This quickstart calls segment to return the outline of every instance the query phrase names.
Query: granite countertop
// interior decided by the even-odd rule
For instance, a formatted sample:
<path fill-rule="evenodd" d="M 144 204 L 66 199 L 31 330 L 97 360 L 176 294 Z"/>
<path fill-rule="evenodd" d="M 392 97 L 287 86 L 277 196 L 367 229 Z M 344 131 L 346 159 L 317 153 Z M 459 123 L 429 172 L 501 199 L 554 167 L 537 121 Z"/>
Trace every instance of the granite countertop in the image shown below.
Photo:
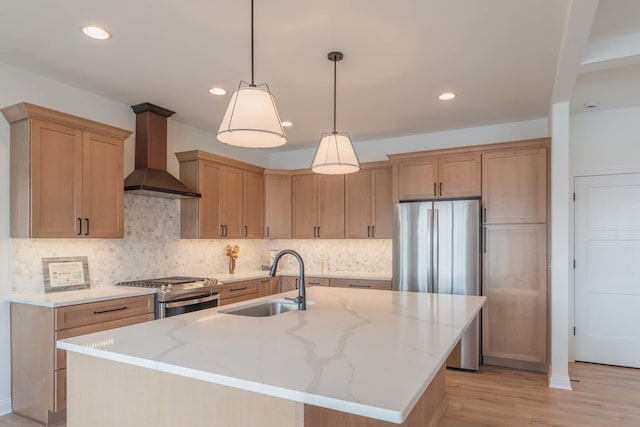
<path fill-rule="evenodd" d="M 219 312 L 240 305 L 252 305 L 262 300 L 296 295 L 296 291 L 116 329 L 59 341 L 57 347 L 70 351 L 286 399 L 396 423 L 403 422 L 430 383 L 467 327 L 485 302 L 486 297 L 336 288 L 312 287 L 307 290 L 307 297 L 310 302 L 306 311 L 292 311 L 266 318 L 247 317 Z"/>
<path fill-rule="evenodd" d="M 29 294 L 21 294 L 13 295 L 7 299 L 11 302 L 21 303 L 48 307 L 58 307 L 113 299 L 143 295 L 156 294 L 155 288 L 138 288 L 128 287 L 102 286 L 104 287 L 91 288 L 69 291 L 47 293 Z"/>

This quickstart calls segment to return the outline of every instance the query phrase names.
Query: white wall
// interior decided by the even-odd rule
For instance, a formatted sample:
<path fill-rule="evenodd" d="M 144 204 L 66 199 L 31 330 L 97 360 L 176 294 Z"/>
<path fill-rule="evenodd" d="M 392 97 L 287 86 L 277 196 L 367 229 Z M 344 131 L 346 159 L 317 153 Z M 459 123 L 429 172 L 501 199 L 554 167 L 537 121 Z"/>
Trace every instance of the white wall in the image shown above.
<path fill-rule="evenodd" d="M 548 120 L 545 118 L 534 120 L 454 130 L 401 137 L 368 141 L 366 143 L 354 141 L 354 147 L 361 162 L 387 160 L 386 154 L 390 154 L 446 148 L 539 138 L 549 136 Z M 287 169 L 306 168 L 310 167 L 315 151 L 315 147 L 308 149 L 274 153 L 271 156 L 271 167 Z"/>
<path fill-rule="evenodd" d="M 9 233 L 9 140 L 8 136 L 9 126 L 3 119 L 0 123 L 0 416 L 10 410 L 10 384 L 9 333 L 9 305 L 6 301 L 10 291 L 10 265 L 9 250 L 10 246 Z"/>

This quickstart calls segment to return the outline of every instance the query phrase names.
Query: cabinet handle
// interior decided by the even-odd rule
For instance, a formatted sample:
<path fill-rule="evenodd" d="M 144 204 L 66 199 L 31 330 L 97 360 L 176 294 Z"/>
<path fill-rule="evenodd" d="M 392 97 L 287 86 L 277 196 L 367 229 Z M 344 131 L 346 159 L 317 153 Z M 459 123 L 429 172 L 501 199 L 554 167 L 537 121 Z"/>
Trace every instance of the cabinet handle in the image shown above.
<path fill-rule="evenodd" d="M 317 235 L 316 231 L 317 227 L 315 225 L 314 228 L 314 238 L 318 236 Z"/>
<path fill-rule="evenodd" d="M 224 228 L 224 237 L 227 237 L 228 235 L 228 227 L 225 223 Z"/>
<path fill-rule="evenodd" d="M 487 213 L 487 209 L 485 208 L 483 208 L 483 223 L 486 223 Z"/>
<path fill-rule="evenodd" d="M 315 285 L 319 286 L 321 284 L 318 282 L 308 282 L 309 285 Z"/>
<path fill-rule="evenodd" d="M 439 185 L 439 189 L 440 195 L 442 198 L 443 188 L 443 184 L 442 181 Z"/>
<path fill-rule="evenodd" d="M 371 226 L 371 231 L 372 229 L 371 236 L 372 238 L 375 237 L 375 225 L 373 226 Z"/>
<path fill-rule="evenodd" d="M 89 235 L 89 224 L 90 226 L 89 218 L 85 218 L 86 225 L 86 229 L 84 234 L 87 235 Z"/>
<path fill-rule="evenodd" d="M 371 285 L 361 285 L 353 284 L 349 284 L 348 287 L 355 288 L 371 288 Z"/>
<path fill-rule="evenodd" d="M 320 226 L 318 226 L 317 229 L 317 237 L 319 238 L 321 237 L 320 232 Z"/>
<path fill-rule="evenodd" d="M 434 182 L 433 187 L 434 197 L 437 197 L 437 183 Z"/>
<path fill-rule="evenodd" d="M 223 227 L 225 226 L 221 225 L 220 226 L 220 231 L 219 235 L 220 237 L 224 237 L 224 231 L 223 233 L 224 228 Z"/>
<path fill-rule="evenodd" d="M 367 229 L 367 236 L 370 237 L 371 237 L 371 226 L 368 226 Z"/>
<path fill-rule="evenodd" d="M 80 236 L 82 235 L 82 218 L 77 218 L 78 222 L 78 231 L 77 235 Z"/>
<path fill-rule="evenodd" d="M 486 245 L 487 239 L 487 232 L 486 227 L 483 227 L 483 236 L 482 240 L 483 246 L 483 253 L 487 253 L 487 243 Z"/>
<path fill-rule="evenodd" d="M 248 287 L 246 286 L 239 288 L 231 288 L 230 291 L 231 292 L 239 291 L 248 289 Z"/>
<path fill-rule="evenodd" d="M 246 224 L 244 227 L 244 237 L 246 238 L 248 235 L 248 227 Z"/>
<path fill-rule="evenodd" d="M 127 309 L 129 307 L 125 306 L 122 306 L 124 307 L 113 308 L 115 309 L 99 310 L 94 310 L 92 314 L 97 315 L 111 312 L 122 311 Z"/>
<path fill-rule="evenodd" d="M 269 238 L 269 226 L 267 226 L 266 229 L 266 237 Z"/>

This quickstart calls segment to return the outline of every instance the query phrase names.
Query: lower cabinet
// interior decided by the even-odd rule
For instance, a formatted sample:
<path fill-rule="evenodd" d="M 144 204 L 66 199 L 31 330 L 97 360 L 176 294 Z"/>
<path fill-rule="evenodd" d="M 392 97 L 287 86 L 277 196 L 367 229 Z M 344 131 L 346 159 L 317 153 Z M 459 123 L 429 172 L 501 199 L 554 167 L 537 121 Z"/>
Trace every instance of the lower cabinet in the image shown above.
<path fill-rule="evenodd" d="M 260 280 L 255 279 L 253 280 L 239 281 L 223 284 L 220 293 L 220 304 L 221 306 L 235 303 L 253 299 L 259 297 L 259 284 Z"/>
<path fill-rule="evenodd" d="M 487 302 L 482 311 L 482 345 L 484 358 L 494 358 L 536 363 L 547 363 L 547 313 L 546 224 L 505 224 L 503 225 L 485 225 L 483 229 L 483 293 L 487 298 Z"/>
<path fill-rule="evenodd" d="M 334 278 L 330 278 L 330 286 L 333 287 L 364 289 L 391 290 L 391 281 L 383 280 L 372 280 L 352 279 Z"/>
<path fill-rule="evenodd" d="M 272 277 L 268 278 L 259 280 L 258 289 L 258 296 L 261 297 L 267 296 L 275 294 L 280 293 L 281 283 L 281 277 Z"/>
<path fill-rule="evenodd" d="M 154 294 L 141 296 L 121 298 L 54 308 L 11 302 L 11 361 L 12 383 L 12 412 L 46 424 L 51 424 L 64 417 L 66 410 L 66 352 L 55 348 L 57 340 L 139 323 L 154 319 Z"/>

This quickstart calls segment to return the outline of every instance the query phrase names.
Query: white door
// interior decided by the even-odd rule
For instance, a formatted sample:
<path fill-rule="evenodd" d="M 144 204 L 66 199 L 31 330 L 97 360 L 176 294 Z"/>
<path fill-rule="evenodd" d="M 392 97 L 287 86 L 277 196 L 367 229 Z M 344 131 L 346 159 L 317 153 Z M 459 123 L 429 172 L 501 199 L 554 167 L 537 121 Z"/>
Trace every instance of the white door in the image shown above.
<path fill-rule="evenodd" d="M 576 199 L 575 204 L 575 256 L 576 260 L 575 281 L 575 360 L 640 368 L 640 173 L 575 178 Z"/>

